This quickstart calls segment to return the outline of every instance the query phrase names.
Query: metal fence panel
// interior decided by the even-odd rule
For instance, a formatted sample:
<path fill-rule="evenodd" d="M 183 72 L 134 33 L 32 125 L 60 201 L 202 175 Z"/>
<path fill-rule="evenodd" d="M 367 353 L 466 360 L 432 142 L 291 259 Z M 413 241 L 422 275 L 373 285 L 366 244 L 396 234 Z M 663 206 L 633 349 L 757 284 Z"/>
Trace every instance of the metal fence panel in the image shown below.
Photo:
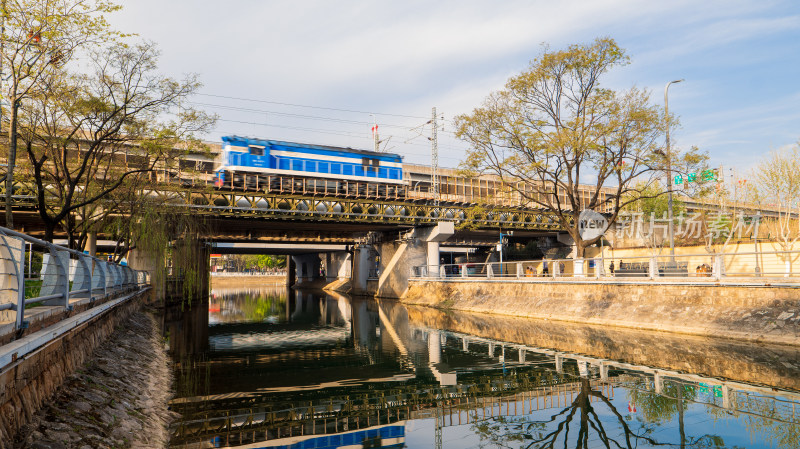
<path fill-rule="evenodd" d="M 45 257 L 42 284 L 39 296 L 62 295 L 57 299 L 51 299 L 43 302 L 47 305 L 58 305 L 67 307 L 69 300 L 69 270 L 70 252 L 51 248 L 49 257 Z"/>

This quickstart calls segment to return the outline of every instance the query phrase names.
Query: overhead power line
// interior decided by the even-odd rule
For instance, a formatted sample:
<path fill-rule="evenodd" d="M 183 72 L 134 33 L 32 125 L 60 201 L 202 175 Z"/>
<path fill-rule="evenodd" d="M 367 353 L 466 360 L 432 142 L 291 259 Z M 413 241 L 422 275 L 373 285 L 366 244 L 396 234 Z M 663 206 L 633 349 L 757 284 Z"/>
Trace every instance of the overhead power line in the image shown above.
<path fill-rule="evenodd" d="M 365 114 L 370 114 L 408 118 L 419 119 L 427 119 L 427 117 L 400 114 L 384 113 L 380 113 L 372 111 L 364 111 L 336 108 L 288 103 L 265 100 L 253 99 L 239 97 L 211 94 L 207 94 L 199 93 L 195 95 L 208 97 L 229 99 L 231 100 L 280 105 L 286 106 L 315 109 L 336 111 L 343 112 Z"/>
<path fill-rule="evenodd" d="M 243 107 L 222 105 L 206 103 L 190 102 L 190 104 L 207 107 L 214 109 L 218 109 L 245 112 L 250 112 L 284 117 L 288 117 L 315 120 L 326 121 L 341 123 L 348 123 L 360 125 L 372 125 L 372 123 L 364 121 L 352 120 L 330 117 L 316 116 L 310 115 L 289 113 L 269 110 L 248 108 Z M 382 123 L 380 126 L 403 129 L 408 129 L 408 126 Z"/>
<path fill-rule="evenodd" d="M 341 131 L 312 128 L 283 125 L 268 123 L 263 123 L 239 120 L 224 119 L 219 119 L 217 121 L 224 122 L 260 126 L 302 131 L 315 133 L 335 135 L 345 137 L 349 137 L 361 139 L 371 139 L 371 137 L 365 134 L 354 132 Z M 410 142 L 404 142 L 403 145 L 408 145 L 420 147 L 431 148 L 427 145 Z M 447 145 L 439 146 L 455 150 L 463 150 L 465 149 Z"/>

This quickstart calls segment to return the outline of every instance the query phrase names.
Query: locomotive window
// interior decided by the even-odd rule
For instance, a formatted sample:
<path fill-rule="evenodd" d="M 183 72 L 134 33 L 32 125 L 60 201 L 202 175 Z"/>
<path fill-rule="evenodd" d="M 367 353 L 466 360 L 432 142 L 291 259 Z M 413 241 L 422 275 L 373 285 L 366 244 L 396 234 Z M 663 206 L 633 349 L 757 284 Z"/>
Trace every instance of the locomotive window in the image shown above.
<path fill-rule="evenodd" d="M 258 156 L 263 156 L 264 154 L 264 147 L 252 146 L 249 147 L 249 152 L 251 155 Z"/>
<path fill-rule="evenodd" d="M 362 158 L 362 163 L 363 169 L 365 173 L 378 173 L 379 161 L 378 159 L 366 158 Z"/>

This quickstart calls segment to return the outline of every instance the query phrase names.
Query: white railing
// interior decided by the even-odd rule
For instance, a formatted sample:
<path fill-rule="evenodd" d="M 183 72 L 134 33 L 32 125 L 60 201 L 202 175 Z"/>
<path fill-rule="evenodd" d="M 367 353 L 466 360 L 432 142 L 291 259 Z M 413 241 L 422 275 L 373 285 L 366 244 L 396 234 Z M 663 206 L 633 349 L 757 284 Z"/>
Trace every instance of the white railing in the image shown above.
<path fill-rule="evenodd" d="M 446 264 L 417 266 L 412 269 L 411 278 L 424 279 L 545 279 L 549 278 L 612 279 L 621 278 L 647 280 L 665 279 L 690 281 L 732 279 L 780 279 L 790 282 L 800 282 L 800 251 L 762 251 L 736 253 L 664 255 L 625 257 L 601 257 L 577 259 L 551 259 L 504 262 Z"/>
<path fill-rule="evenodd" d="M 27 328 L 26 310 L 33 312 L 36 305 L 71 310 L 75 302 L 84 300 L 91 303 L 96 300 L 114 296 L 122 292 L 135 289 L 149 282 L 148 274 L 123 265 L 108 262 L 81 252 L 40 240 L 0 226 L 0 320 L 13 325 L 12 331 Z"/>

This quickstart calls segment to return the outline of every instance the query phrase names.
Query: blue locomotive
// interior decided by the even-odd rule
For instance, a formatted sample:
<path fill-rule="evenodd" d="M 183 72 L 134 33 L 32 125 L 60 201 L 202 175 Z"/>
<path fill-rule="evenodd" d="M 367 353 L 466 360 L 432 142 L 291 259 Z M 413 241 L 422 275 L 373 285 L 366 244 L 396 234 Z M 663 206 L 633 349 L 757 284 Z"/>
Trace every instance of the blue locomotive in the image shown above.
<path fill-rule="evenodd" d="M 223 141 L 221 164 L 215 173 L 214 183 L 219 188 L 241 190 L 255 190 L 293 194 L 313 194 L 360 197 L 405 198 L 405 184 L 403 177 L 402 157 L 395 154 L 336 147 L 315 145 L 233 136 L 224 136 Z"/>

